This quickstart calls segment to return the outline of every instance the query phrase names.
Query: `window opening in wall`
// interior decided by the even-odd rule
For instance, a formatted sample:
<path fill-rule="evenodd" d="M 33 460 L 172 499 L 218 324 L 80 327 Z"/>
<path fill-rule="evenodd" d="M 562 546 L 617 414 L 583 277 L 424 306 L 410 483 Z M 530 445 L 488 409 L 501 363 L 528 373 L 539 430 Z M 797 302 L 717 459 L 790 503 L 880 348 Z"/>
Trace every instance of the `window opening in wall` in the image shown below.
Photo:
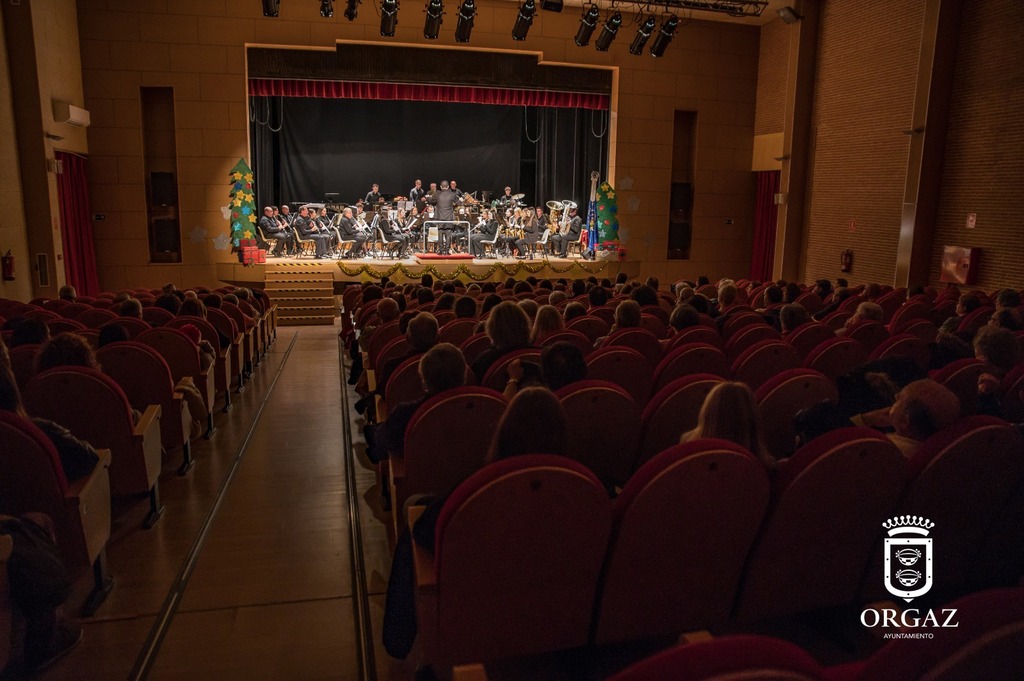
<path fill-rule="evenodd" d="M 696 111 L 676 111 L 674 123 L 672 180 L 670 191 L 670 203 L 668 231 L 668 245 L 667 258 L 671 260 L 679 259 L 686 260 L 691 258 L 692 224 L 695 167 L 694 162 L 694 146 L 696 127 Z"/>
<path fill-rule="evenodd" d="M 148 236 L 151 263 L 181 263 L 181 251 L 177 175 L 177 158 L 173 87 L 141 87 L 143 145 L 147 208 Z"/>

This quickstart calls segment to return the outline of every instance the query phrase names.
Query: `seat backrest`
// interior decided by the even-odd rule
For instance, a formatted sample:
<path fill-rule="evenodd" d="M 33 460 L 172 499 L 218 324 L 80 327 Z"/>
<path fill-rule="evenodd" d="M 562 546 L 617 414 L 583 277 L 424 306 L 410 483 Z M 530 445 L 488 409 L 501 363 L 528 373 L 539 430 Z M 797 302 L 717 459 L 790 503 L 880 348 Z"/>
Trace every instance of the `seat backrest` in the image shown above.
<path fill-rule="evenodd" d="M 130 339 L 134 339 L 141 333 L 151 328 L 151 325 L 144 320 L 132 317 L 119 317 L 109 322 L 122 326 L 127 332 Z"/>
<path fill-rule="evenodd" d="M 83 312 L 76 317 L 76 321 L 89 328 L 98 329 L 105 324 L 119 318 L 112 310 L 98 308 L 94 308 Z"/>
<path fill-rule="evenodd" d="M 659 453 L 679 443 L 683 434 L 696 427 L 699 413 L 708 393 L 723 379 L 719 376 L 701 373 L 686 376 L 676 379 L 658 391 L 646 406 L 641 416 L 641 439 L 634 467 L 638 467 Z"/>
<path fill-rule="evenodd" d="M 393 321 L 378 327 L 374 331 L 367 344 L 367 352 L 369 359 L 369 366 L 374 366 L 375 361 L 381 350 L 389 341 L 401 335 L 398 321 Z"/>
<path fill-rule="evenodd" d="M 704 373 L 717 375 L 723 378 L 729 378 L 732 374 L 728 361 L 723 352 L 716 347 L 709 344 L 697 343 L 691 343 L 675 347 L 657 366 L 654 373 L 654 388 L 656 392 L 677 379 L 685 376 Z"/>
<path fill-rule="evenodd" d="M 514 361 L 529 362 L 540 365 L 540 350 L 533 348 L 525 348 L 507 353 L 496 360 L 487 370 L 481 381 L 481 385 L 499 392 L 504 391 L 509 378 L 508 373 L 509 367 Z"/>
<path fill-rule="evenodd" d="M 805 357 L 819 345 L 828 340 L 835 337 L 835 332 L 828 325 L 818 322 L 809 322 L 800 326 L 786 335 L 784 339 L 797 350 L 800 356 Z"/>
<path fill-rule="evenodd" d="M 387 412 L 390 413 L 401 403 L 415 400 L 423 396 L 424 390 L 419 372 L 419 366 L 422 355 L 416 355 L 405 360 L 392 372 L 385 387 L 385 404 Z"/>
<path fill-rule="evenodd" d="M 234 321 L 221 310 L 216 308 L 207 308 L 207 321 L 217 330 L 218 334 L 223 336 L 232 341 L 233 341 L 240 332 Z"/>
<path fill-rule="evenodd" d="M 142 412 L 151 404 L 160 404 L 169 418 L 172 413 L 168 410 L 173 399 L 174 383 L 169 366 L 160 354 L 153 348 L 144 344 L 131 341 L 108 344 L 98 350 L 96 355 L 104 374 L 112 378 L 123 390 L 132 408 Z"/>
<path fill-rule="evenodd" d="M 448 343 L 459 346 L 468 338 L 473 334 L 475 328 L 478 323 L 477 319 L 462 318 L 458 319 L 454 319 L 444 324 L 438 331 L 438 341 Z"/>
<path fill-rule="evenodd" d="M 58 312 L 66 319 L 77 319 L 78 315 L 94 308 L 90 305 L 83 302 L 75 302 L 66 304 L 58 308 L 51 308 Z"/>
<path fill-rule="evenodd" d="M 196 327 L 200 332 L 201 339 L 207 341 L 215 350 L 219 349 L 219 340 L 218 333 L 214 326 L 207 320 L 200 317 L 186 315 L 184 316 L 177 316 L 165 324 L 166 327 L 179 329 L 190 324 Z M 151 328 L 147 324 L 145 329 L 141 329 L 138 333 Z"/>
<path fill-rule="evenodd" d="M 762 384 L 757 390 L 755 395 L 764 428 L 764 442 L 770 453 L 776 457 L 788 457 L 796 450 L 796 433 L 794 418 L 799 411 L 825 401 L 838 402 L 839 396 L 835 384 L 819 372 L 803 368 L 794 368 L 780 373 Z"/>
<path fill-rule="evenodd" d="M 602 306 L 588 308 L 588 316 L 593 316 L 598 318 L 607 323 L 609 330 L 612 324 L 613 325 L 615 320 L 614 315 L 617 302 L 613 302 Z M 579 301 L 582 302 L 587 303 L 584 301 Z"/>
<path fill-rule="evenodd" d="M 889 323 L 895 313 L 903 304 L 907 298 L 907 288 L 898 288 L 881 295 L 875 302 L 883 309 L 883 323 Z"/>
<path fill-rule="evenodd" d="M 912 319 L 901 326 L 895 335 L 908 334 L 914 335 L 922 340 L 927 344 L 934 343 L 937 337 L 938 329 L 933 323 L 926 319 Z"/>
<path fill-rule="evenodd" d="M 35 360 L 42 346 L 36 344 L 27 344 L 14 347 L 9 350 L 11 366 L 16 382 L 20 390 L 23 391 L 28 382 L 35 374 Z"/>
<path fill-rule="evenodd" d="M 862 301 L 864 303 L 864 297 L 860 295 L 851 295 L 840 303 L 837 311 L 848 312 L 853 313 Z"/>
<path fill-rule="evenodd" d="M 36 307 L 30 307 L 24 310 L 19 316 L 22 316 L 26 318 L 39 320 L 45 323 L 62 317 L 56 312 Z"/>
<path fill-rule="evenodd" d="M 143 320 L 154 327 L 162 326 L 172 320 L 174 316 L 171 312 L 162 308 L 153 306 L 147 306 L 143 308 L 142 315 Z M 227 303 L 221 303 L 226 312 Z"/>
<path fill-rule="evenodd" d="M 98 370 L 74 366 L 52 368 L 37 375 L 29 382 L 24 393 L 25 408 L 30 415 L 51 420 L 67 428 L 73 435 L 90 443 L 93 447 L 111 450 L 110 480 L 112 489 L 120 494 L 146 492 L 150 486 L 134 484 L 147 478 L 144 458 L 135 455 L 133 436 L 134 423 L 130 404 L 125 394 L 115 381 Z"/>
<path fill-rule="evenodd" d="M 399 336 L 392 339 L 382 347 L 373 366 L 378 382 L 385 366 L 392 361 L 409 353 L 410 346 L 405 336 Z"/>
<path fill-rule="evenodd" d="M 800 305 L 806 309 L 808 313 L 812 315 L 818 312 L 824 304 L 820 296 L 812 291 L 809 291 L 802 294 L 795 299 L 793 303 Z"/>
<path fill-rule="evenodd" d="M 181 330 L 168 327 L 158 327 L 146 331 L 138 335 L 135 340 L 156 350 L 165 360 L 171 371 L 172 377 L 175 383 L 187 376 L 195 378 L 199 376 L 201 372 L 200 360 L 198 347 Z"/>
<path fill-rule="evenodd" d="M 964 315 L 959 324 L 957 330 L 972 335 L 979 329 L 987 324 L 995 308 L 988 305 L 984 305 Z"/>
<path fill-rule="evenodd" d="M 957 360 L 934 372 L 931 377 L 937 382 L 945 386 L 957 396 L 961 404 L 961 414 L 966 415 L 973 414 L 976 410 L 978 394 L 977 386 L 978 378 L 984 373 L 993 373 L 992 369 L 983 361 L 971 358 Z"/>
<path fill-rule="evenodd" d="M 608 381 L 624 388 L 633 398 L 640 408 L 646 404 L 652 392 L 653 379 L 651 365 L 648 360 L 635 349 L 623 346 L 600 347 L 586 358 L 589 379 Z"/>
<path fill-rule="evenodd" d="M 820 344 L 805 357 L 804 367 L 814 369 L 834 381 L 841 375 L 847 373 L 865 363 L 868 358 L 868 353 L 864 346 L 851 338 L 841 337 L 835 337 Z"/>
<path fill-rule="evenodd" d="M 821 322 L 830 328 L 834 331 L 837 331 L 845 326 L 846 321 L 853 316 L 853 312 L 848 310 L 843 310 L 836 310 L 822 318 Z"/>
<path fill-rule="evenodd" d="M 781 340 L 763 340 L 749 347 L 737 358 L 732 367 L 732 373 L 735 380 L 746 383 L 754 392 L 764 383 L 781 372 L 801 366 L 801 357 L 793 347 Z"/>
<path fill-rule="evenodd" d="M 645 313 L 641 315 L 641 319 L 640 328 L 644 329 L 652 333 L 656 338 L 661 339 L 666 338 L 668 327 L 666 323 L 656 316 Z"/>
<path fill-rule="evenodd" d="M 660 636 L 673 636 L 681 632 L 715 628 L 728 620 L 744 565 L 769 501 L 769 480 L 763 464 L 745 449 L 726 440 L 708 439 L 679 444 L 655 456 L 635 472 L 613 505 L 613 538 L 606 564 L 595 637 L 596 644 Z"/>
<path fill-rule="evenodd" d="M 611 333 L 605 341 L 602 347 L 609 347 L 618 346 L 632 348 L 648 359 L 652 370 L 661 359 L 663 351 L 658 336 L 644 328 L 625 328 Z"/>
<path fill-rule="evenodd" d="M 612 509 L 605 490 L 589 470 L 574 461 L 551 455 L 526 455 L 492 463 L 461 484 L 447 499 L 437 520 L 435 556 L 438 622 L 437 640 L 441 642 L 443 659 L 450 663 L 493 660 L 582 646 L 587 642 L 597 584 L 610 533 Z"/>
<path fill-rule="evenodd" d="M 453 488 L 483 466 L 495 431 L 508 402 L 499 392 L 480 387 L 462 387 L 442 392 L 424 403 L 411 418 L 405 433 L 405 446 L 406 486 L 409 494 L 422 493 L 442 494 Z"/>
<path fill-rule="evenodd" d="M 878 322 L 870 321 L 857 324 L 847 333 L 848 337 L 861 343 L 869 352 L 875 349 L 879 345 L 889 338 L 889 331 L 884 325 Z"/>
<path fill-rule="evenodd" d="M 875 430 L 851 427 L 839 429 L 821 436 L 800 449 L 776 474 L 771 509 L 753 549 L 737 605 L 736 616 L 741 621 L 757 620 L 852 603 L 884 520 L 891 516 L 907 479 L 903 456 L 893 443 Z"/>
<path fill-rule="evenodd" d="M 711 345 L 718 348 L 723 348 L 724 342 L 720 333 L 715 328 L 704 325 L 698 325 L 685 328 L 680 331 L 670 338 L 666 352 L 670 352 L 684 344 L 693 343 L 702 343 Z"/>
<path fill-rule="evenodd" d="M 66 332 L 80 332 L 87 328 L 81 323 L 71 319 L 57 319 L 46 322 L 51 336 Z"/>
<path fill-rule="evenodd" d="M 808 652 L 794 644 L 780 639 L 754 635 L 719 637 L 691 644 L 679 645 L 633 665 L 609 678 L 608 681 L 743 681 L 819 681 L 827 677 L 825 672 Z"/>
<path fill-rule="evenodd" d="M 542 341 L 541 346 L 546 347 L 561 342 L 569 343 L 579 349 L 585 359 L 594 349 L 593 344 L 588 337 L 580 332 L 573 330 L 564 330 L 551 334 Z"/>
<path fill-rule="evenodd" d="M 757 324 L 765 324 L 764 318 L 760 315 L 753 312 L 747 312 L 742 311 L 731 314 L 721 327 L 722 337 L 727 341 L 737 332 L 747 326 Z"/>
<path fill-rule="evenodd" d="M 43 512 L 58 522 L 66 515 L 63 497 L 68 488 L 68 483 L 58 454 L 49 438 L 31 421 L 12 412 L 0 409 L 0 439 L 5 444 L 0 449 L 0 468 L 4 473 L 0 478 L 0 513 L 18 516 L 30 512 Z"/>
<path fill-rule="evenodd" d="M 584 380 L 565 386 L 556 393 L 566 413 L 568 426 L 569 456 L 588 467 L 605 485 L 622 486 L 631 473 L 640 434 L 640 412 L 634 400 L 624 388 L 612 383 L 596 380 Z"/>
<path fill-rule="evenodd" d="M 588 337 L 592 343 L 597 341 L 597 339 L 606 336 L 611 328 L 609 323 L 595 315 L 587 315 L 573 319 L 566 325 L 566 329 L 579 332 Z"/>
<path fill-rule="evenodd" d="M 888 325 L 892 333 L 897 333 L 902 331 L 904 326 L 915 320 L 927 320 L 929 316 L 930 305 L 918 300 L 908 300 L 895 310 L 888 321 Z"/>
<path fill-rule="evenodd" d="M 750 324 L 739 329 L 731 335 L 724 348 L 728 361 L 732 363 L 748 348 L 755 344 L 765 340 L 778 340 L 782 337 L 775 329 L 765 324 Z"/>
<path fill-rule="evenodd" d="M 902 333 L 890 337 L 875 347 L 869 356 L 870 360 L 882 359 L 890 357 L 907 357 L 911 359 L 924 371 L 928 368 L 931 357 L 931 351 L 927 343 L 917 336 L 909 333 Z"/>
<path fill-rule="evenodd" d="M 472 335 L 465 339 L 459 347 L 463 354 L 466 361 L 467 365 L 471 365 L 482 353 L 491 347 L 491 343 L 490 339 L 486 334 L 481 332 Z"/>
<path fill-rule="evenodd" d="M 1024 629 L 1024 588 L 995 589 L 974 593 L 944 605 L 955 612 L 956 627 L 943 628 L 941 635 L 916 640 L 899 639 L 889 642 L 866 660 L 857 677 L 858 681 L 886 678 L 897 679 L 926 679 L 930 681 L 972 681 L 976 679 L 1008 678 L 1014 675 L 1010 670 L 1021 668 L 1021 651 L 1024 647 Z"/>
<path fill-rule="evenodd" d="M 943 589 L 963 584 L 989 528 L 1024 478 L 1024 441 L 1016 431 L 1002 420 L 987 416 L 972 416 L 925 440 L 907 464 L 912 480 L 896 514 L 909 513 L 931 519 L 943 538 L 936 542 L 935 569 L 938 581 Z"/>

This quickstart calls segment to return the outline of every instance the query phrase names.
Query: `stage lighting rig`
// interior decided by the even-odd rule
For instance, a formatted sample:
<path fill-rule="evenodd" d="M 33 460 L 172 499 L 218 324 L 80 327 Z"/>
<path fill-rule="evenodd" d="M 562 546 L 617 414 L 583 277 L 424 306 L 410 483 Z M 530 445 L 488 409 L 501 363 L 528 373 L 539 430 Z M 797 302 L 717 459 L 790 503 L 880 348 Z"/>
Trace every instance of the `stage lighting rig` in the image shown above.
<path fill-rule="evenodd" d="M 601 34 L 595 44 L 596 49 L 603 52 L 608 50 L 615 39 L 618 31 L 622 23 L 622 16 L 620 12 L 616 11 L 606 20 Z"/>
<path fill-rule="evenodd" d="M 673 15 L 669 15 L 664 21 L 650 48 L 650 53 L 653 57 L 658 58 L 662 57 L 665 51 L 671 42 L 677 29 L 679 20 L 677 16 Z"/>
<path fill-rule="evenodd" d="M 346 19 L 350 21 L 354 21 L 358 14 L 358 5 L 360 4 L 360 0 L 347 0 L 347 6 L 343 14 Z"/>
<path fill-rule="evenodd" d="M 394 37 L 397 25 L 397 14 L 399 7 L 398 0 L 382 0 L 381 5 L 381 18 L 380 27 L 381 35 L 387 37 Z"/>
<path fill-rule="evenodd" d="M 266 17 L 279 17 L 279 7 L 280 3 L 279 0 L 262 0 L 263 14 Z"/>
<path fill-rule="evenodd" d="M 332 18 L 334 13 L 333 4 L 333 0 L 321 0 L 320 13 L 323 18 Z"/>
<path fill-rule="evenodd" d="M 655 27 L 656 21 L 653 16 L 648 16 L 641 26 L 639 27 L 635 36 L 629 48 L 629 52 L 634 55 L 641 55 L 646 44 Z"/>
<path fill-rule="evenodd" d="M 595 4 L 591 4 L 584 12 L 581 18 L 579 28 L 575 38 L 576 45 L 583 47 L 588 45 L 595 29 L 600 16 L 599 8 Z"/>
<path fill-rule="evenodd" d="M 426 9 L 426 17 L 424 25 L 424 38 L 430 40 L 437 40 L 443 19 L 443 7 L 442 0 L 429 0 Z"/>
<path fill-rule="evenodd" d="M 521 41 L 526 39 L 533 20 L 536 13 L 536 5 L 534 0 L 525 0 L 521 6 L 512 32 L 513 41 Z"/>
<path fill-rule="evenodd" d="M 469 42 L 476 12 L 476 8 L 474 0 L 464 0 L 458 11 L 458 16 L 455 37 L 456 42 L 464 43 Z"/>

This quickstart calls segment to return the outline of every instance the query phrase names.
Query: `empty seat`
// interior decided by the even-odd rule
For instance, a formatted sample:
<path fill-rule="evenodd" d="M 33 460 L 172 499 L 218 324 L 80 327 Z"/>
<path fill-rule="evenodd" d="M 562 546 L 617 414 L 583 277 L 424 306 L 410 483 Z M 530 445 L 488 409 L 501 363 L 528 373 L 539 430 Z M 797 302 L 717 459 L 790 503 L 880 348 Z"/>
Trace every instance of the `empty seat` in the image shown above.
<path fill-rule="evenodd" d="M 731 369 L 724 353 L 716 347 L 708 344 L 698 343 L 679 345 L 669 353 L 657 366 L 654 373 L 654 388 L 656 392 L 680 377 L 696 374 L 712 374 L 725 378 L 731 377 Z"/>
<path fill-rule="evenodd" d="M 183 461 L 178 473 L 186 474 L 193 465 L 190 446 L 192 418 L 182 394 L 177 391 L 169 367 L 161 355 L 154 349 L 143 344 L 129 341 L 109 344 L 98 350 L 96 355 L 104 373 L 114 379 L 124 392 L 131 406 L 141 413 L 151 404 L 161 405 L 161 442 L 165 449 L 182 448 Z"/>
<path fill-rule="evenodd" d="M 414 552 L 417 621 L 424 662 L 441 665 L 487 661 L 578 647 L 587 644 L 594 600 L 611 527 L 611 509 L 607 494 L 595 476 L 582 465 L 560 456 L 526 455 L 493 463 L 463 482 L 446 500 L 437 521 L 434 556 L 418 549 Z"/>
<path fill-rule="evenodd" d="M 369 361 L 368 366 L 373 366 L 375 361 L 381 350 L 389 341 L 401 335 L 397 321 L 392 321 L 377 328 L 370 337 L 366 345 L 366 350 Z"/>
<path fill-rule="evenodd" d="M 597 349 L 587 357 L 588 379 L 608 381 L 625 389 L 640 407 L 646 404 L 652 390 L 652 371 L 650 361 L 634 349 L 622 346 L 613 346 Z"/>
<path fill-rule="evenodd" d="M 659 454 L 636 470 L 613 505 L 613 538 L 607 559 L 595 630 L 595 644 L 662 636 L 673 636 L 688 631 L 718 627 L 728 621 L 741 574 L 769 500 L 769 480 L 763 464 L 746 449 L 725 440 L 705 439 L 677 445 Z"/>
<path fill-rule="evenodd" d="M 667 323 L 657 316 L 651 314 L 643 313 L 641 319 L 640 328 L 644 329 L 654 334 L 656 338 L 661 339 L 666 338 L 668 329 Z M 659 311 L 664 312 L 659 308 L 653 308 Z"/>
<path fill-rule="evenodd" d="M 89 328 L 98 329 L 107 323 L 117 320 L 118 316 L 110 310 L 97 308 L 93 308 L 83 312 L 76 317 L 76 321 Z"/>
<path fill-rule="evenodd" d="M 794 348 L 781 340 L 765 340 L 754 344 L 745 350 L 734 362 L 731 371 L 734 379 L 748 385 L 755 392 L 766 381 L 784 371 L 801 366 L 801 358 Z"/>
<path fill-rule="evenodd" d="M 905 461 L 896 446 L 880 433 L 867 428 L 843 428 L 824 434 L 800 449 L 776 474 L 771 508 L 750 557 L 736 607 L 736 617 L 745 622 L 852 603 L 884 520 L 892 514 L 906 481 Z"/>
<path fill-rule="evenodd" d="M 819 404 L 824 401 L 838 402 L 839 397 L 835 384 L 819 372 L 803 368 L 795 368 L 780 373 L 762 384 L 757 390 L 755 396 L 764 427 L 764 441 L 770 453 L 776 457 L 788 457 L 796 450 L 796 433 L 794 418 L 800 410 Z"/>
<path fill-rule="evenodd" d="M 837 310 L 823 317 L 820 321 L 834 331 L 837 331 L 845 326 L 846 321 L 853 316 L 853 312 L 849 310 Z"/>
<path fill-rule="evenodd" d="M 860 342 L 869 352 L 872 351 L 879 345 L 889 338 L 889 331 L 884 325 L 878 322 L 871 321 L 867 321 L 855 325 L 847 334 L 847 337 Z"/>
<path fill-rule="evenodd" d="M 748 347 L 765 340 L 780 340 L 780 334 L 771 327 L 765 324 L 751 324 L 740 329 L 733 334 L 725 345 L 724 351 L 730 363 L 734 362 Z"/>
<path fill-rule="evenodd" d="M 77 332 L 84 331 L 87 327 L 80 323 L 71 319 L 58 319 L 54 320 L 50 320 L 47 324 L 48 329 L 51 336 L 57 335 L 64 332 Z"/>
<path fill-rule="evenodd" d="M 438 337 L 438 342 L 450 343 L 458 347 L 464 341 L 472 335 L 477 324 L 477 319 L 462 318 L 449 321 L 439 328 Z"/>
<path fill-rule="evenodd" d="M 718 348 L 722 348 L 723 344 L 723 340 L 720 333 L 714 328 L 704 325 L 700 325 L 685 328 L 680 331 L 669 339 L 667 349 L 668 352 L 682 345 L 690 343 L 702 343 L 711 345 Z"/>
<path fill-rule="evenodd" d="M 639 466 L 659 453 L 679 443 L 682 435 L 696 427 L 699 413 L 707 395 L 713 387 L 722 381 L 721 377 L 710 374 L 693 374 L 676 379 L 657 392 L 645 408 L 641 416 L 641 439 L 635 465 Z"/>
<path fill-rule="evenodd" d="M 835 332 L 829 326 L 819 322 L 808 322 L 796 328 L 785 336 L 784 340 L 794 347 L 802 357 L 806 357 L 813 350 L 822 343 L 835 337 Z"/>
<path fill-rule="evenodd" d="M 55 421 L 96 448 L 109 449 L 111 453 L 110 484 L 112 493 L 122 495 L 149 494 L 150 512 L 143 523 L 150 528 L 159 518 L 163 510 L 159 495 L 159 477 L 161 469 L 160 405 L 149 404 L 136 424 L 126 395 L 114 380 L 97 370 L 74 366 L 54 368 L 37 375 L 27 385 L 24 396 L 25 408 L 31 415 Z"/>
<path fill-rule="evenodd" d="M 912 299 L 905 302 L 896 310 L 888 321 L 888 325 L 892 333 L 899 333 L 903 331 L 905 326 L 914 321 L 919 320 L 928 320 L 930 306 L 922 301 Z"/>
<path fill-rule="evenodd" d="M 624 388 L 606 381 L 584 380 L 565 386 L 556 393 L 566 413 L 568 424 L 569 456 L 588 467 L 605 484 L 611 486 L 622 486 L 631 472 L 640 434 L 640 412 L 634 400 Z M 600 427 L 596 427 L 595 418 L 600 418 Z"/>
<path fill-rule="evenodd" d="M 909 333 L 902 333 L 890 337 L 874 348 L 869 357 L 872 360 L 893 357 L 906 357 L 912 359 L 923 371 L 928 369 L 931 358 L 931 351 L 927 343 L 917 336 Z"/>
<path fill-rule="evenodd" d="M 804 367 L 814 369 L 834 381 L 840 376 L 864 364 L 868 358 L 868 353 L 862 344 L 852 339 L 843 337 L 836 337 L 820 344 L 805 357 Z"/>
<path fill-rule="evenodd" d="M 52 443 L 43 432 L 30 421 L 6 410 L 0 410 L 0 471 L 0 513 L 18 516 L 30 512 L 43 512 L 53 521 L 58 548 L 67 567 L 75 574 L 93 565 L 94 589 L 84 608 L 85 614 L 91 615 L 102 602 L 112 587 L 112 581 L 105 571 L 105 548 L 111 533 L 111 504 L 109 471 L 111 456 L 109 451 L 99 450 L 100 460 L 89 475 L 69 485 L 58 455 Z"/>
<path fill-rule="evenodd" d="M 894 334 L 899 335 L 904 333 L 916 336 L 928 344 L 934 343 L 936 339 L 938 331 L 937 327 L 927 319 L 913 319 L 900 326 L 899 331 L 892 331 Z"/>
<path fill-rule="evenodd" d="M 419 371 L 420 362 L 422 355 L 416 355 L 405 360 L 392 372 L 385 387 L 385 405 L 386 413 L 390 413 L 401 403 L 417 400 L 424 395 L 424 389 Z M 378 414 L 378 419 L 383 415 Z"/>
<path fill-rule="evenodd" d="M 616 331 L 609 334 L 601 347 L 612 347 L 616 346 L 632 348 L 648 359 L 652 369 L 662 357 L 662 348 L 658 336 L 643 328 L 627 328 Z"/>
<path fill-rule="evenodd" d="M 765 325 L 764 318 L 760 315 L 753 312 L 745 312 L 741 311 L 730 314 L 721 327 L 721 336 L 727 341 L 736 333 L 741 329 L 751 325 Z"/>
<path fill-rule="evenodd" d="M 592 342 L 596 342 L 600 338 L 608 335 L 610 327 L 610 323 L 593 314 L 586 316 L 578 317 L 567 323 L 566 329 L 578 331 L 588 337 Z"/>
<path fill-rule="evenodd" d="M 973 336 L 979 329 L 987 324 L 995 309 L 993 306 L 984 305 L 964 315 L 959 324 L 957 331 Z"/>

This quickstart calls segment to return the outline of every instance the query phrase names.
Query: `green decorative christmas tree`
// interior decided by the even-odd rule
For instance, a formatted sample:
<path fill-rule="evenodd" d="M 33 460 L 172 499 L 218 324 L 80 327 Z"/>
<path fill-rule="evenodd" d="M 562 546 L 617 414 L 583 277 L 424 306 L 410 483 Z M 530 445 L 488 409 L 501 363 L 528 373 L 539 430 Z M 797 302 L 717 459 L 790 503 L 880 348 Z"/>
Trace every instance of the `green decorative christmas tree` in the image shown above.
<path fill-rule="evenodd" d="M 241 239 L 247 239 L 252 238 L 255 231 L 255 225 L 258 218 L 254 202 L 253 189 L 253 173 L 244 159 L 239 159 L 238 163 L 229 172 L 231 187 L 229 194 L 231 200 L 229 206 L 230 212 L 231 238 L 233 246 L 237 248 Z"/>
<path fill-rule="evenodd" d="M 597 195 L 597 216 L 598 242 L 599 246 L 611 242 L 617 242 L 619 223 L 617 216 L 617 203 L 615 189 L 607 182 L 603 182 L 598 186 Z"/>

